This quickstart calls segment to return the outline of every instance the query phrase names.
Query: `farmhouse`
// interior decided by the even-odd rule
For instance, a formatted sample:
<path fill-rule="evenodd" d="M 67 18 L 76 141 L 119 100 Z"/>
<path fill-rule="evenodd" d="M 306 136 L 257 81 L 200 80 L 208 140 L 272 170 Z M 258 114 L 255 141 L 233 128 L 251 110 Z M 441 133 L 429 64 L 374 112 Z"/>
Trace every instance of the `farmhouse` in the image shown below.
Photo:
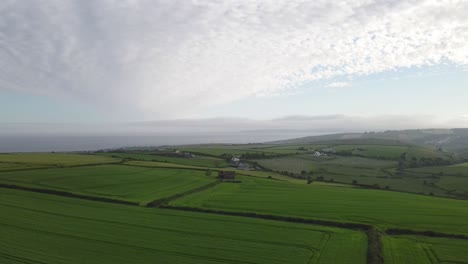
<path fill-rule="evenodd" d="M 233 171 L 219 171 L 218 173 L 218 177 L 221 179 L 235 179 L 235 172 Z"/>

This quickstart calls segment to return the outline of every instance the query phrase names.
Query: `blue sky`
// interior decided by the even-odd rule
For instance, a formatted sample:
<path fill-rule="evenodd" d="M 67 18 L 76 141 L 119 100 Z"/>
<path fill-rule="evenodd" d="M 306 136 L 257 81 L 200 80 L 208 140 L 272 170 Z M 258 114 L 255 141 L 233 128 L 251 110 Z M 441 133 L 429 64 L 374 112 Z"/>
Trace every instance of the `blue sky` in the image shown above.
<path fill-rule="evenodd" d="M 239 116 L 263 119 L 268 119 L 283 116 L 306 115 L 312 116 L 317 115 L 331 115 L 340 114 L 362 116 L 389 115 L 418 115 L 453 116 L 468 115 L 468 71 L 451 66 L 439 67 L 425 67 L 421 69 L 406 69 L 396 72 L 384 73 L 356 78 L 349 82 L 349 86 L 332 88 L 323 86 L 328 82 L 315 82 L 304 85 L 295 94 L 270 97 L 266 98 L 256 97 L 250 98 L 225 105 L 212 107 L 201 114 L 205 116 Z"/>
<path fill-rule="evenodd" d="M 124 122 L 175 119 L 198 119 L 218 117 L 273 119 L 288 116 L 346 115 L 351 116 L 408 116 L 417 119 L 457 119 L 450 125 L 463 126 L 468 116 L 468 50 L 465 43 L 468 38 L 468 2 L 463 0 L 443 1 L 420 0 L 408 2 L 403 0 L 335 1 L 318 0 L 238 1 L 113 1 L 49 0 L 45 1 L 5 1 L 0 3 L 0 123 L 16 122 L 83 123 Z"/>
<path fill-rule="evenodd" d="M 468 115 L 468 72 L 462 68 L 451 66 L 437 66 L 418 69 L 408 69 L 356 78 L 352 80 L 334 80 L 348 83 L 347 87 L 325 87 L 330 81 L 315 82 L 307 83 L 295 89 L 295 93 L 265 97 L 253 96 L 229 103 L 211 106 L 192 113 L 189 118 L 236 117 L 260 119 L 272 119 L 285 116 L 303 115 L 308 116 L 344 114 L 354 116 L 397 115 L 412 115 L 459 116 Z M 10 91 L 0 91 L 0 119 L 4 122 L 71 122 L 84 123 L 142 121 L 153 120 L 142 112 L 134 111 L 124 108 L 115 108 L 97 107 L 93 104 L 72 100 L 74 98 L 42 96 Z"/>

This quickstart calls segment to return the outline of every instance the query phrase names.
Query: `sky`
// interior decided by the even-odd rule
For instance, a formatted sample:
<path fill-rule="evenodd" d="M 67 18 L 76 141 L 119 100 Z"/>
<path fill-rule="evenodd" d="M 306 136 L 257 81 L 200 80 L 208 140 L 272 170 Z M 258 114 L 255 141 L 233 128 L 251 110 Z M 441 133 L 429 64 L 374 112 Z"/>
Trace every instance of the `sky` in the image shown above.
<path fill-rule="evenodd" d="M 0 123 L 53 123 L 88 124 L 175 120 L 233 119 L 274 120 L 298 117 L 329 117 L 335 122 L 337 116 L 349 120 L 367 120 L 368 127 L 385 127 L 371 124 L 381 120 L 393 120 L 386 125 L 405 128 L 416 125 L 427 127 L 468 127 L 468 0 L 346 0 L 342 1 L 256 0 L 213 1 L 203 0 L 107 0 L 93 1 L 71 0 L 1 0 L 0 5 Z"/>

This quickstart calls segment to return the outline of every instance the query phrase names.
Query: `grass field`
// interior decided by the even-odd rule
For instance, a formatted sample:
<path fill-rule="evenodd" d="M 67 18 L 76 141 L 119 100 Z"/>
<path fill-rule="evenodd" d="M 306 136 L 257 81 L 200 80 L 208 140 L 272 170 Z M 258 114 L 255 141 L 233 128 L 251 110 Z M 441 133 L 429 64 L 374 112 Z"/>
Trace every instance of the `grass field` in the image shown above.
<path fill-rule="evenodd" d="M 18 163 L 1 163 L 0 161 L 0 172 L 2 171 L 19 170 L 32 169 L 45 167 L 45 165 L 24 164 Z"/>
<path fill-rule="evenodd" d="M 409 178 L 413 177 L 419 180 L 427 183 L 426 186 L 430 186 L 432 185 L 439 188 L 439 192 L 442 192 L 446 195 L 454 195 L 460 197 L 468 198 L 468 167 L 466 162 L 461 164 L 453 165 L 449 166 L 427 167 L 406 169 L 404 175 Z"/>
<path fill-rule="evenodd" d="M 364 233 L 341 229 L 246 218 L 116 205 L 20 191 L 0 189 L 0 263 L 97 263 L 101 264 L 110 263 L 269 263 L 366 263 L 366 253 L 367 241 Z"/>
<path fill-rule="evenodd" d="M 183 193 L 192 193 L 170 201 L 168 205 L 233 212 L 237 215 L 244 213 L 279 216 L 364 224 L 375 227 L 380 231 L 393 228 L 468 235 L 468 201 L 450 199 L 358 187 L 379 184 L 378 188 L 460 198 L 468 197 L 468 167 L 466 163 L 446 166 L 398 169 L 397 153 L 404 148 L 410 161 L 414 157 L 451 158 L 447 153 L 421 147 L 370 145 L 333 145 L 340 151 L 352 151 L 352 156 L 330 155 L 326 157 L 316 157 L 308 153 L 313 148 L 331 146 L 307 144 L 300 150 L 301 145 L 220 145 L 190 146 L 195 153 L 207 153 L 211 157 L 180 158 L 141 153 L 108 153 L 104 155 L 52 154 L 0 154 L 0 183 L 73 193 L 87 199 L 98 197 L 110 199 L 97 202 L 59 196 L 67 193 L 44 194 L 0 188 L 0 238 L 0 255 L 0 263 L 154 263 L 155 259 L 163 263 L 366 263 L 367 237 L 363 232 L 306 224 L 299 224 L 242 217 L 120 205 L 105 202 L 124 201 L 144 205 L 156 200 Z M 467 263 L 467 240 L 404 235 L 392 236 L 383 235 L 383 253 L 386 263 Z M 311 176 L 314 181 L 310 184 L 304 179 L 290 177 L 276 172 L 241 170 L 230 166 L 225 160 L 214 157 L 224 154 L 264 153 L 262 158 L 249 160 L 263 167 L 277 171 L 293 172 L 295 177 Z M 236 183 L 217 182 L 218 170 L 236 171 Z M 371 242 L 370 252 L 374 252 L 375 243 Z M 317 181 L 316 177 L 323 177 L 324 181 Z"/>
<path fill-rule="evenodd" d="M 261 155 L 270 156 L 280 154 L 273 151 L 271 151 L 267 148 L 249 148 L 246 146 L 243 148 L 232 146 L 193 146 L 189 147 L 182 147 L 181 150 L 194 153 L 198 153 L 207 155 L 212 156 L 222 156 L 223 154 L 238 155 L 243 155 L 247 153 L 252 154 L 257 154 Z"/>
<path fill-rule="evenodd" d="M 129 158 L 137 160 L 148 161 L 164 162 L 191 166 L 208 167 L 214 167 L 212 168 L 221 167 L 226 167 L 230 164 L 224 160 L 219 158 L 198 156 L 191 158 L 163 156 L 159 155 L 152 154 L 132 153 L 112 153 L 106 152 L 108 153 L 99 153 L 102 155 L 119 158 Z"/>
<path fill-rule="evenodd" d="M 193 189 L 215 181 L 215 176 L 210 177 L 206 176 L 204 171 L 183 170 L 158 168 L 148 168 L 118 165 L 102 165 L 99 166 L 47 169 L 10 172 L 0 173 L 0 182 L 38 188 L 60 190 L 80 194 L 103 197 L 135 202 L 146 203 L 158 199 L 166 197 Z"/>
<path fill-rule="evenodd" d="M 197 207 L 211 209 L 269 214 L 348 222 L 356 222 L 370 224 L 383 228 L 394 227 L 421 230 L 432 230 L 441 232 L 461 234 L 468 234 L 468 201 L 464 201 L 395 192 L 353 188 L 347 187 L 338 187 L 314 185 L 300 185 L 283 182 L 259 179 L 243 179 L 241 184 L 221 184 L 205 191 L 184 197 L 171 203 L 175 205 Z"/>
<path fill-rule="evenodd" d="M 383 239 L 383 249 L 385 263 L 396 264 L 431 263 L 468 263 L 468 240 L 464 240 L 448 238 L 439 238 L 416 236 L 385 236 Z"/>
<path fill-rule="evenodd" d="M 462 163 L 460 164 L 448 166 L 443 166 L 429 167 L 415 168 L 407 169 L 407 171 L 427 174 L 437 176 L 451 175 L 452 176 L 467 176 L 468 178 L 468 163 Z"/>
<path fill-rule="evenodd" d="M 380 169 L 389 168 L 397 164 L 392 161 L 374 160 L 358 157 L 344 157 L 318 158 L 305 154 L 283 157 L 255 160 L 260 166 L 276 171 L 287 171 L 295 174 L 299 174 L 303 171 L 308 172 L 313 171 L 315 176 L 323 176 L 327 178 L 331 178 L 335 175 L 361 176 L 370 176 L 372 177 L 385 176 L 389 175 Z M 347 182 L 351 182 L 353 178 L 349 178 Z"/>
<path fill-rule="evenodd" d="M 52 153 L 39 153 L 29 154 L 19 153 L 17 154 L 0 154 L 0 162 L 7 163 L 25 163 L 31 165 L 54 166 L 66 166 L 83 165 L 92 164 L 109 163 L 121 161 L 115 158 L 96 155 L 82 155 L 74 154 Z"/>
<path fill-rule="evenodd" d="M 395 160 L 399 158 L 404 153 L 408 151 L 409 147 L 405 146 L 380 145 L 379 145 L 336 145 L 328 147 L 338 152 L 349 152 L 353 154 L 351 155 L 356 155 L 365 157 L 387 159 L 391 159 Z"/>

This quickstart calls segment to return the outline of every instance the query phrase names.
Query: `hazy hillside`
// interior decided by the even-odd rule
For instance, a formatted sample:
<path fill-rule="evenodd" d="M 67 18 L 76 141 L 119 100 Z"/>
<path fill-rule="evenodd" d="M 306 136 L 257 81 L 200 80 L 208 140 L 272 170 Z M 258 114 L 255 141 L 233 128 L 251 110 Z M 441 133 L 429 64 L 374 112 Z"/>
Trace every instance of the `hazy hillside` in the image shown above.
<path fill-rule="evenodd" d="M 358 141 L 365 141 L 369 144 L 376 140 L 380 143 L 385 142 L 389 144 L 413 144 L 440 147 L 447 150 L 455 151 L 466 156 L 468 155 L 468 129 L 420 129 L 416 130 L 392 130 L 381 132 L 351 133 L 346 133 L 318 136 L 313 136 L 273 142 L 279 144 L 288 144 L 307 143 L 329 141 L 337 140 L 344 141 L 348 141 L 355 143 Z M 373 139 L 370 142 L 369 139 Z"/>

